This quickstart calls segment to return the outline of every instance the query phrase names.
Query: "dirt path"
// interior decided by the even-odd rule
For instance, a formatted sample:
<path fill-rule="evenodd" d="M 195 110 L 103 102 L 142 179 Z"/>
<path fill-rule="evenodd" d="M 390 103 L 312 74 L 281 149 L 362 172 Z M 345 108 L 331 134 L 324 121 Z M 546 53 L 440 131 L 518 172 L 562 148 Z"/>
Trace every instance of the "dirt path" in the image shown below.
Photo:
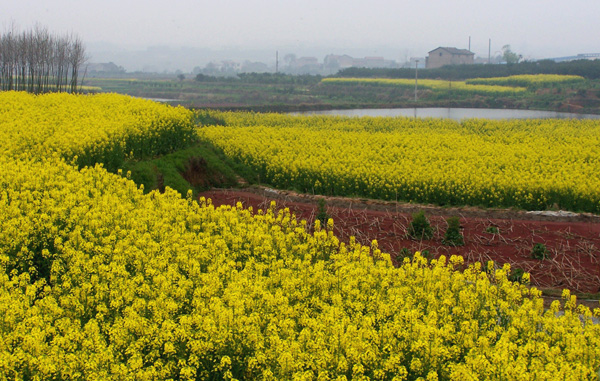
<path fill-rule="evenodd" d="M 498 264 L 510 263 L 513 270 L 519 268 L 531 274 L 533 285 L 543 289 L 557 289 L 568 288 L 575 292 L 600 293 L 600 216 L 570 213 L 542 214 L 505 209 L 493 209 L 485 210 L 471 207 L 449 208 L 362 199 L 334 197 L 325 197 L 327 213 L 334 219 L 335 233 L 345 242 L 352 235 L 362 244 L 369 245 L 375 238 L 382 250 L 391 254 L 394 260 L 401 261 L 402 250 L 428 252 L 431 258 L 445 255 L 460 254 L 469 262 L 493 260 Z M 318 212 L 317 200 L 322 197 L 260 187 L 249 187 L 242 189 L 213 189 L 199 195 L 211 199 L 215 205 L 232 205 L 239 201 L 246 207 L 252 206 L 255 210 L 268 208 L 272 199 L 281 208 L 288 208 L 300 219 L 305 219 L 311 225 Z M 434 228 L 434 239 L 417 241 L 407 237 L 407 229 L 414 213 L 423 209 Z M 446 219 L 451 216 L 459 217 L 466 245 L 458 247 L 445 246 L 441 243 L 447 226 Z M 550 253 L 550 259 L 541 260 L 532 258 L 531 251 L 535 243 L 544 244 Z"/>

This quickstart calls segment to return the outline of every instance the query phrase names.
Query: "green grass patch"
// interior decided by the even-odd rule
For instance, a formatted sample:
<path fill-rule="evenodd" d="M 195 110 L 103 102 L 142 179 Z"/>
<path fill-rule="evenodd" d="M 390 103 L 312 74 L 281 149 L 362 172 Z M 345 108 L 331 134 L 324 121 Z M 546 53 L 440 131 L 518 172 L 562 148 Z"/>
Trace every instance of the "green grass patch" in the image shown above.
<path fill-rule="evenodd" d="M 209 143 L 200 142 L 191 147 L 153 159 L 140 161 L 126 161 L 123 165 L 123 172 L 131 171 L 131 179 L 139 185 L 144 185 L 144 191 L 158 190 L 163 191 L 166 186 L 176 190 L 184 196 L 190 188 L 196 197 L 198 192 L 215 187 L 233 187 L 238 185 L 236 172 L 215 150 Z"/>

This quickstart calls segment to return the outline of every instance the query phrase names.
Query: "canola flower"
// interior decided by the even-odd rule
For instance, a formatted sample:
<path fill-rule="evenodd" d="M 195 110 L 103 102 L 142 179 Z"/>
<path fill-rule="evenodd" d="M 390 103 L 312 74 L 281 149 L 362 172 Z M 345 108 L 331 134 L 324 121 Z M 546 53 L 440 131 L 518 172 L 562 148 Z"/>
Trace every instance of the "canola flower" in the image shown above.
<path fill-rule="evenodd" d="M 419 79 L 418 82 L 419 87 L 426 88 L 438 91 L 459 91 L 471 93 L 496 94 L 518 93 L 526 91 L 526 88 L 517 86 L 513 87 L 499 86 L 492 84 L 478 84 L 467 81 L 453 81 L 424 79 Z M 323 78 L 321 83 L 326 84 L 349 85 L 372 84 L 377 85 L 394 86 L 409 87 L 413 88 L 415 84 L 415 79 L 399 79 L 377 78 Z"/>
<path fill-rule="evenodd" d="M 493 379 L 518 380 L 593 379 L 600 364 L 600 325 L 592 323 L 592 312 L 565 292 L 565 315 L 558 315 L 559 301 L 545 312 L 539 290 L 507 281 L 509 265 L 497 270 L 492 263 L 482 269 L 478 263 L 465 269 L 460 257 L 443 258 L 429 262 L 418 254 L 396 269 L 374 241 L 369 248 L 352 241 L 343 245 L 332 233 L 332 222 L 322 229 L 317 221 L 312 234 L 285 209 L 279 211 L 273 203 L 268 210 L 253 212 L 238 205 L 215 208 L 208 200 L 183 199 L 174 191 L 145 194 L 128 179 L 107 172 L 100 166 L 79 170 L 56 159 L 42 163 L 1 158 L 0 182 L 5 183 L 0 200 L 0 261 L 4 270 L 0 276 L 0 373 L 7 379 L 22 379 L 29 375 L 39 379 L 317 379 L 333 380 L 356 379 Z"/>
<path fill-rule="evenodd" d="M 79 89 L 86 92 L 98 92 L 102 91 L 102 88 L 98 86 L 80 86 Z"/>
<path fill-rule="evenodd" d="M 530 88 L 533 87 L 546 87 L 558 84 L 583 82 L 586 78 L 576 75 L 538 74 L 533 75 L 515 75 L 504 77 L 481 78 L 469 79 L 464 82 L 468 85 L 482 85 L 505 86 L 511 86 L 513 87 L 518 86 Z"/>
<path fill-rule="evenodd" d="M 418 253 L 396 269 L 374 240 L 369 248 L 353 241 L 342 243 L 333 235 L 333 220 L 310 227 L 273 203 L 265 210 L 244 209 L 241 204 L 215 208 L 209 200 L 184 198 L 172 189 L 146 194 L 124 175 L 110 173 L 100 164 L 79 168 L 60 156 L 89 144 L 80 134 L 79 146 L 69 139 L 57 139 L 61 126 L 55 125 L 52 132 L 40 131 L 54 145 L 48 150 L 12 151 L 4 140 L 0 164 L 0 380 L 154 380 L 158 379 L 373 380 L 593 380 L 600 367 L 600 325 L 593 323 L 600 313 L 578 305 L 568 291 L 563 292 L 563 306 L 557 301 L 545 312 L 539 290 L 508 281 L 509 265 L 497 269 L 494 263 L 465 266 L 461 257 L 442 258 L 429 262 Z M 28 108 L 3 113 L 1 121 L 30 117 Z M 97 101 L 91 97 L 78 96 L 82 108 Z M 153 126 L 161 126 L 166 113 L 155 113 Z M 151 112 L 154 106 L 147 102 L 138 112 Z M 0 128 L 7 129 L 10 123 L 0 123 Z M 42 139 L 34 147 L 43 148 Z M 50 129 L 47 121 L 39 126 Z"/>
<path fill-rule="evenodd" d="M 209 141 L 230 157 L 254 169 L 260 176 L 261 181 L 282 188 L 295 188 L 309 193 L 358 196 L 389 200 L 433 203 L 443 205 L 480 205 L 488 207 L 516 207 L 531 210 L 540 210 L 555 206 L 576 211 L 600 212 L 600 120 L 529 120 L 497 121 L 473 119 L 460 122 L 440 119 L 392 118 L 350 118 L 323 116 L 300 116 L 242 113 L 217 113 L 216 117 L 224 120 L 227 126 L 210 126 L 199 129 L 200 138 Z"/>
<path fill-rule="evenodd" d="M 62 93 L 35 95 L 23 92 L 0 92 L 0 155 L 27 158 L 32 157 L 43 158 L 57 155 L 69 160 L 75 158 L 80 167 L 102 162 L 107 169 L 116 171 L 126 157 L 142 158 L 171 152 L 176 149 L 187 147 L 194 138 L 193 113 L 181 107 L 175 108 L 149 101 L 116 94 L 77 95 Z"/>

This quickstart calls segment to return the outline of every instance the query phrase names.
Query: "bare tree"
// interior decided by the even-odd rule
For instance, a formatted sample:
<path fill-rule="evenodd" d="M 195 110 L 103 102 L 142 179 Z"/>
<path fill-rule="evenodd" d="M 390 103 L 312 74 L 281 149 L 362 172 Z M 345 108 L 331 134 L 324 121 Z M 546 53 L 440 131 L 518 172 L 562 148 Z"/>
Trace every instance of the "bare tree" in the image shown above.
<path fill-rule="evenodd" d="M 81 76 L 82 70 L 87 61 L 84 44 L 79 37 L 71 35 L 59 36 L 51 34 L 47 28 L 37 25 L 33 29 L 25 32 L 19 33 L 13 25 L 8 32 L 0 35 L 0 90 L 15 90 L 41 93 L 53 91 L 60 92 L 76 92 L 80 90 Z"/>
<path fill-rule="evenodd" d="M 79 37 L 74 37 L 72 41 L 71 48 L 69 56 L 70 65 L 71 69 L 71 73 L 70 92 L 77 92 L 77 86 L 81 68 L 85 63 L 87 61 L 87 57 L 85 53 L 85 48 L 82 41 Z"/>

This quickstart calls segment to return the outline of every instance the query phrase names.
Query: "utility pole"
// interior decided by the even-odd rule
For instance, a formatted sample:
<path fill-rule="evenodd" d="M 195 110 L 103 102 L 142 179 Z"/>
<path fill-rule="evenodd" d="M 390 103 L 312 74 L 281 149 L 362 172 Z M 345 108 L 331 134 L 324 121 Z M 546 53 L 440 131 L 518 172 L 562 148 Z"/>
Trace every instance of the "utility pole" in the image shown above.
<path fill-rule="evenodd" d="M 276 51 L 276 68 L 275 73 L 278 74 L 278 51 Z"/>
<path fill-rule="evenodd" d="M 415 60 L 415 86 L 414 97 L 414 101 L 417 102 L 417 94 L 418 76 L 418 67 L 419 59 Z"/>
<path fill-rule="evenodd" d="M 488 57 L 488 64 L 492 63 L 491 62 L 491 37 L 489 40 Z"/>
<path fill-rule="evenodd" d="M 469 36 L 469 39 L 468 50 L 471 51 L 471 36 Z"/>

